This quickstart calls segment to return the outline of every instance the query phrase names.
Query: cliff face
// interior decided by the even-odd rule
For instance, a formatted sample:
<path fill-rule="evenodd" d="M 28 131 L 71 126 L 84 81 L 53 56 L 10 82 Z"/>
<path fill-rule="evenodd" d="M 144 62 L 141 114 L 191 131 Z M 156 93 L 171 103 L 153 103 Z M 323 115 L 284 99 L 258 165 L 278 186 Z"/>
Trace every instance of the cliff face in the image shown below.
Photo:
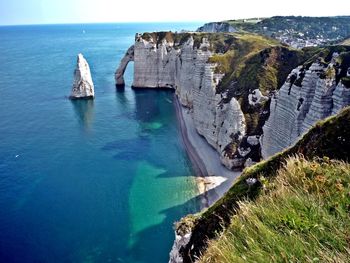
<path fill-rule="evenodd" d="M 173 49 L 174 43 L 163 38 L 159 44 L 158 42 L 151 37 L 147 40 L 138 35 L 136 37 L 134 48 L 134 75 L 133 86 L 136 87 L 159 88 L 174 88 L 175 84 L 175 66 L 178 50 Z"/>
<path fill-rule="evenodd" d="M 180 102 L 191 110 L 196 130 L 220 153 L 222 163 L 229 168 L 239 168 L 261 160 L 260 151 L 266 157 L 291 145 L 317 121 L 338 112 L 343 107 L 350 104 L 349 90 L 350 84 L 350 48 L 342 46 L 298 50 L 290 49 L 273 40 L 253 34 L 219 34 L 197 33 L 174 34 L 169 32 L 146 33 L 136 36 L 133 53 L 134 67 L 134 87 L 153 88 L 174 88 Z M 222 230 L 222 222 L 227 225 L 230 213 L 236 210 L 239 199 L 247 197 L 252 198 L 258 193 L 257 174 L 250 180 L 241 179 L 234 191 L 229 192 L 224 198 L 197 218 L 192 219 L 192 226 L 180 231 L 176 230 L 177 237 L 171 256 L 171 262 L 191 262 L 206 248 L 206 240 L 214 237 L 216 232 Z M 305 147 L 288 153 L 305 153 L 313 149 Z M 128 51 L 124 61 L 130 60 Z M 330 146 L 328 145 L 323 147 L 325 153 Z M 318 156 L 323 155 L 318 153 L 309 153 Z M 330 155 L 335 152 L 333 147 Z"/>
<path fill-rule="evenodd" d="M 174 88 L 182 105 L 191 109 L 196 129 L 220 154 L 222 163 L 230 169 L 244 167 L 260 160 L 260 149 L 259 138 L 262 133 L 262 127 L 268 114 L 268 107 L 270 92 L 279 88 L 292 69 L 304 61 L 304 53 L 283 47 L 276 41 L 261 36 L 248 34 L 198 33 L 190 33 L 174 34 L 170 32 L 159 32 L 141 34 L 136 35 L 135 44 L 129 50 L 123 59 L 116 73 L 116 83 L 122 78 L 122 74 L 128 61 L 134 60 L 134 78 L 133 87 L 152 88 Z"/>
<path fill-rule="evenodd" d="M 197 29 L 197 32 L 207 32 L 211 33 L 222 32 L 236 32 L 237 30 L 227 22 L 210 22 L 212 23 L 207 23 Z"/>
<path fill-rule="evenodd" d="M 273 40 L 253 34 L 207 33 L 190 33 L 174 34 L 169 32 L 137 34 L 135 43 L 127 52 L 116 73 L 116 83 L 123 83 L 123 73 L 128 62 L 134 59 L 134 87 L 151 88 L 174 88 L 181 104 L 191 109 L 196 129 L 220 154 L 222 163 L 230 169 L 248 166 L 285 148 L 292 144 L 317 121 L 337 112 L 349 103 L 349 92 L 350 78 L 347 71 L 350 66 L 349 48 L 342 46 L 297 50 L 290 49 Z"/>
<path fill-rule="evenodd" d="M 336 66 L 342 63 L 337 61 L 339 58 L 339 53 L 333 53 L 333 57 L 329 63 L 318 61 L 311 64 L 309 68 L 305 68 L 305 66 L 300 66 L 292 71 L 285 83 L 271 100 L 270 109 L 270 115 L 263 128 L 263 134 L 261 138 L 261 151 L 264 159 L 288 147 L 293 144 L 318 121 L 339 112 L 342 108 L 350 104 L 350 89 L 345 86 L 342 80 L 337 80 L 339 74 L 342 69 Z"/>
<path fill-rule="evenodd" d="M 94 86 L 91 75 L 90 68 L 86 60 L 83 56 L 82 54 L 78 54 L 77 59 L 77 63 L 76 68 L 74 72 L 74 77 L 72 91 L 70 97 L 72 99 L 89 98 L 93 98 L 94 96 Z"/>
<path fill-rule="evenodd" d="M 211 45 L 207 38 L 203 37 L 194 39 L 191 35 L 178 38 L 169 32 L 164 34 L 161 38 L 158 34 L 137 35 L 133 50 L 134 70 L 134 78 L 133 87 L 138 88 L 174 88 L 182 105 L 191 109 L 193 114 L 194 123 L 197 130 L 221 155 L 222 162 L 229 168 L 232 168 L 234 162 L 226 155 L 225 149 L 227 145 L 231 143 L 233 139 L 240 140 L 245 133 L 245 126 L 244 115 L 237 100 L 234 97 L 228 100 L 226 94 L 218 94 L 216 88 L 223 75 L 215 72 L 215 64 L 207 61 L 212 56 Z M 122 62 L 119 68 L 123 68 L 122 64 L 126 64 Z M 123 72 L 123 70 L 117 70 L 117 72 Z"/>

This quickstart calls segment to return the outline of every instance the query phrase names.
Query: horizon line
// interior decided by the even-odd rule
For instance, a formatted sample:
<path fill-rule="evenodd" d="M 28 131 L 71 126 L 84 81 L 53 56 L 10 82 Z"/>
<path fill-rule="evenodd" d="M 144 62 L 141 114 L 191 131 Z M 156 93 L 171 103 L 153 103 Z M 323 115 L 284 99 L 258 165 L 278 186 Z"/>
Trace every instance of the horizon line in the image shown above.
<path fill-rule="evenodd" d="M 203 23 L 218 22 L 222 22 L 231 20 L 252 19 L 257 18 L 264 19 L 262 18 L 281 17 L 311 17 L 315 18 L 338 17 L 350 17 L 350 13 L 349 15 L 335 15 L 327 16 L 297 15 L 275 15 L 271 16 L 251 17 L 237 18 L 227 19 L 212 21 L 188 20 L 179 20 L 157 21 L 107 21 L 85 22 L 64 22 L 34 23 L 30 23 L 8 24 L 0 24 L 0 27 L 21 26 L 29 26 L 50 25 L 71 25 L 94 24 L 128 24 L 143 23 L 147 24 L 156 23 Z"/>
<path fill-rule="evenodd" d="M 50 25 L 76 25 L 95 24 L 131 24 L 142 23 L 146 24 L 159 23 L 208 23 L 210 22 L 202 21 L 192 21 L 188 20 L 176 21 L 172 21 L 168 20 L 170 21 L 128 21 L 102 22 L 67 22 L 47 23 L 31 23 L 25 24 L 27 23 L 19 24 L 0 24 L 0 27 L 20 26 L 38 26 L 43 25 L 41 26 Z M 213 21 L 216 22 L 220 22 L 218 21 Z"/>

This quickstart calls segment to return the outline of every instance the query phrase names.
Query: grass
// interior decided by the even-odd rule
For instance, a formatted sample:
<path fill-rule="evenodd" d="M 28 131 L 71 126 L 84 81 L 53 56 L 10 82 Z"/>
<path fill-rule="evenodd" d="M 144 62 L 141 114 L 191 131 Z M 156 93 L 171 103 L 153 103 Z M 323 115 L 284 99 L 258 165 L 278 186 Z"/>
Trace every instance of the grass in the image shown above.
<path fill-rule="evenodd" d="M 242 174 L 235 182 L 222 198 L 202 213 L 195 216 L 191 216 L 191 226 L 192 235 L 190 241 L 182 251 L 184 262 L 191 262 L 207 249 L 207 241 L 214 239 L 230 224 L 232 217 L 240 212 L 240 202 L 243 200 L 249 200 L 253 201 L 260 197 L 263 192 L 265 180 L 258 180 L 256 184 L 249 186 L 246 181 L 247 178 L 264 178 L 268 180 L 275 178 L 279 169 L 283 166 L 288 158 L 297 154 L 301 154 L 309 159 L 326 156 L 331 159 L 342 160 L 348 162 L 350 161 L 350 106 L 341 111 L 338 115 L 330 117 L 324 120 L 319 122 L 293 146 L 286 150 L 273 156 L 267 160 L 245 169 Z M 180 227 L 182 221 L 186 222 L 186 217 L 176 225 Z"/>
<path fill-rule="evenodd" d="M 350 254 L 350 165 L 339 161 L 331 161 L 327 158 L 308 161 L 301 157 L 288 159 L 286 165 L 277 172 L 276 179 L 269 182 L 260 177 L 260 181 L 264 182 L 262 194 L 254 201 L 239 201 L 239 212 L 231 218 L 231 223 L 218 240 L 211 241 L 206 251 L 199 262 L 205 263 L 214 262 L 332 262 L 349 262 Z"/>

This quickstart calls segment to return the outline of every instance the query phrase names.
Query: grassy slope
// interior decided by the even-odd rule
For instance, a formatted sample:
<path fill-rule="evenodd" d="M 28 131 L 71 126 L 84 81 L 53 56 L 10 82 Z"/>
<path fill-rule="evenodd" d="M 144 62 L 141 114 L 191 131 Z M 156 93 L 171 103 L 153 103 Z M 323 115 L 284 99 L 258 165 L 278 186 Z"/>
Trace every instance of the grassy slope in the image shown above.
<path fill-rule="evenodd" d="M 216 237 L 223 229 L 229 225 L 232 215 L 236 214 L 239 209 L 239 202 L 244 199 L 255 200 L 261 193 L 263 182 L 259 181 L 250 187 L 245 180 L 248 178 L 254 178 L 258 179 L 262 176 L 265 178 L 274 178 L 278 169 L 280 169 L 288 158 L 296 154 L 303 154 L 305 157 L 310 158 L 327 156 L 332 159 L 350 161 L 350 107 L 348 107 L 337 115 L 321 121 L 304 136 L 297 144 L 281 153 L 274 156 L 269 159 L 244 170 L 242 174 L 225 195 L 212 206 L 198 216 L 189 216 L 179 223 L 177 227 L 181 232 L 186 232 L 186 228 L 191 226 L 192 234 L 190 241 L 187 245 L 181 252 L 184 258 L 184 262 L 191 262 L 203 252 L 207 246 L 207 241 Z"/>
<path fill-rule="evenodd" d="M 327 158 L 313 161 L 307 161 L 302 158 L 290 158 L 284 167 L 277 172 L 276 179 L 269 182 L 265 181 L 264 189 L 259 197 L 254 202 L 244 201 L 239 203 L 239 213 L 233 216 L 228 227 L 218 240 L 211 241 L 208 249 L 199 262 L 262 262 L 347 262 L 350 258 L 350 206 L 350 165 L 339 161 L 331 161 Z"/>

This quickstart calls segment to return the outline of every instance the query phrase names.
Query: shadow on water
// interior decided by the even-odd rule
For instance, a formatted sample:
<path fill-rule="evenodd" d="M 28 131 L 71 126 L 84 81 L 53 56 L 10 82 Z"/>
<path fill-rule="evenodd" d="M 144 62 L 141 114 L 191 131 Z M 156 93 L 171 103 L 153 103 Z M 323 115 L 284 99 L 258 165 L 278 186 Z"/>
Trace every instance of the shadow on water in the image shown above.
<path fill-rule="evenodd" d="M 168 172 L 162 173 L 162 177 L 167 178 L 179 176 L 172 168 L 174 162 L 178 161 L 177 156 L 165 155 L 168 151 L 172 152 L 173 148 L 168 147 L 179 147 L 176 138 L 173 142 L 170 138 L 163 139 L 166 137 L 161 135 L 169 130 L 171 136 L 176 137 L 173 128 L 169 123 L 174 123 L 176 120 L 169 96 L 174 91 L 168 90 L 158 90 L 134 89 L 135 108 L 131 117 L 138 122 L 140 128 L 134 138 L 117 140 L 108 142 L 100 149 L 103 151 L 110 152 L 114 159 L 126 161 L 130 161 L 130 164 L 134 164 L 140 161 L 148 163 L 155 167 L 160 167 Z M 134 242 L 131 243 L 127 253 L 128 257 L 128 262 L 168 262 L 168 257 L 174 238 L 173 223 L 188 213 L 198 212 L 202 205 L 203 195 L 199 195 L 184 203 L 159 212 L 155 217 L 161 214 L 164 218 L 160 224 L 153 225 L 137 233 L 131 233 L 131 229 L 128 229 L 133 237 Z M 129 90 L 120 90 L 116 89 L 117 101 L 126 106 L 130 104 L 128 94 Z M 147 213 L 148 206 L 142 209 Z M 134 180 L 134 176 L 130 176 L 130 180 Z M 157 151 L 153 151 L 156 147 Z"/>
<path fill-rule="evenodd" d="M 140 232 L 136 235 L 134 244 L 129 249 L 129 255 L 132 255 L 132 259 L 138 262 L 168 262 L 171 249 L 175 238 L 174 227 L 174 223 L 186 215 L 196 213 L 207 207 L 204 205 L 209 196 L 217 198 L 219 197 L 215 188 L 203 194 L 200 194 L 180 205 L 174 206 L 160 212 L 166 217 L 161 223 L 150 227 Z M 159 254 L 159 247 L 168 247 L 168 254 L 165 255 L 164 251 Z M 168 244 L 164 244 L 164 240 L 169 241 Z M 169 235 L 165 238 L 163 237 Z"/>
<path fill-rule="evenodd" d="M 136 235 L 134 244 L 130 248 L 128 254 L 132 256 L 132 260 L 138 262 L 168 262 L 169 258 L 169 254 L 171 250 L 175 236 L 173 229 L 174 229 L 174 223 L 184 216 L 188 214 L 194 213 L 199 211 L 201 207 L 201 202 L 204 197 L 203 195 L 199 195 L 184 203 L 170 208 L 162 211 L 161 212 L 165 217 L 162 223 L 152 226 L 140 232 Z M 165 254 L 164 251 L 159 251 L 160 246 L 162 249 L 166 248 L 167 250 Z"/>
<path fill-rule="evenodd" d="M 84 129 L 89 129 L 91 125 L 93 120 L 94 110 L 94 100 L 90 99 L 86 100 L 84 99 L 82 100 L 71 100 L 76 116 L 79 121 L 79 122 Z"/>
<path fill-rule="evenodd" d="M 175 92 L 171 90 L 164 90 L 166 89 L 161 90 L 145 89 L 135 88 L 134 91 L 135 95 L 136 107 L 136 117 L 138 121 L 145 122 L 151 122 L 158 118 L 161 113 L 161 109 L 163 108 L 161 104 L 162 102 L 161 98 L 166 94 Z"/>
<path fill-rule="evenodd" d="M 114 159 L 121 160 L 141 160 L 145 158 L 145 152 L 146 154 L 149 150 L 151 142 L 149 138 L 149 137 L 141 135 L 139 137 L 134 139 L 118 140 L 111 142 L 110 142 L 106 144 L 101 148 L 103 151 L 118 152 L 118 153 L 113 156 Z"/>
<path fill-rule="evenodd" d="M 116 97 L 117 101 L 123 105 L 124 106 L 128 104 L 129 102 L 127 97 L 125 93 L 125 86 L 123 87 L 116 87 Z"/>

